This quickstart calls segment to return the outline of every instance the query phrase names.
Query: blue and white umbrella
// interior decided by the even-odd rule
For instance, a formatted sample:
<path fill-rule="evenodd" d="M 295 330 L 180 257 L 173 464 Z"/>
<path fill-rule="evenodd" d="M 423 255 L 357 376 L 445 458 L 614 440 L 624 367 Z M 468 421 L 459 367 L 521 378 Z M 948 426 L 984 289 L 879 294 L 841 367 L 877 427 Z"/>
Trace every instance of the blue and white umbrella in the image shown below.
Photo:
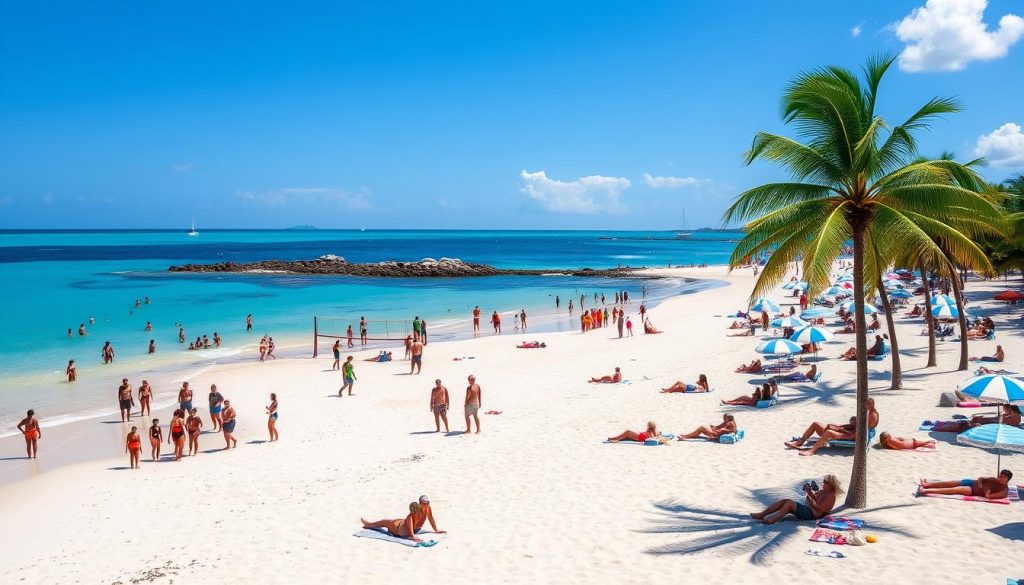
<path fill-rule="evenodd" d="M 786 355 L 799 352 L 802 350 L 801 346 L 785 338 L 777 338 L 762 343 L 757 346 L 756 351 L 763 354 L 774 355 Z"/>
<path fill-rule="evenodd" d="M 809 324 L 802 319 L 793 315 L 790 315 L 783 318 L 774 320 L 771 324 L 776 327 L 790 328 L 794 328 L 794 329 L 807 326 Z"/>
<path fill-rule="evenodd" d="M 811 307 L 801 312 L 799 317 L 814 319 L 826 317 L 834 315 L 836 311 L 832 308 L 820 307 Z"/>
<path fill-rule="evenodd" d="M 822 294 L 832 296 L 838 295 L 845 294 L 844 290 L 836 286 L 832 286 Z"/>
<path fill-rule="evenodd" d="M 865 303 L 864 308 L 864 314 L 868 315 L 872 315 L 878 313 L 878 309 L 869 303 Z M 848 312 L 853 312 L 855 303 L 853 300 L 842 303 L 841 307 Z"/>
<path fill-rule="evenodd" d="M 751 310 L 759 312 L 776 313 L 781 312 L 781 308 L 775 303 L 763 297 L 760 297 L 751 308 Z"/>
<path fill-rule="evenodd" d="M 843 274 L 837 278 L 836 282 L 843 282 L 852 281 L 853 279 L 852 275 L 848 274 Z"/>
<path fill-rule="evenodd" d="M 889 293 L 889 296 L 893 298 L 903 299 L 907 299 L 912 297 L 913 295 L 909 292 L 903 289 L 899 289 L 893 291 Z"/>
<path fill-rule="evenodd" d="M 931 312 L 932 316 L 939 319 L 955 319 L 959 318 L 959 312 L 955 305 L 937 305 L 939 306 L 934 306 Z"/>
<path fill-rule="evenodd" d="M 931 304 L 935 306 L 944 305 L 948 305 L 955 306 L 957 302 L 952 298 L 946 295 L 938 294 L 932 295 Z"/>
<path fill-rule="evenodd" d="M 1003 449 L 1018 452 L 1024 452 L 1024 430 L 1014 426 L 1002 424 L 985 424 L 965 431 L 957 436 L 957 443 L 984 448 L 993 448 L 998 449 L 997 460 L 997 475 L 1001 466 L 1001 454 Z"/>
<path fill-rule="evenodd" d="M 788 339 L 794 342 L 801 344 L 819 343 L 831 340 L 835 334 L 826 329 L 813 326 L 808 326 L 794 332 L 794 334 Z"/>
<path fill-rule="evenodd" d="M 985 400 L 1009 403 L 1010 402 L 1024 402 L 1024 377 L 987 374 L 970 378 L 958 384 L 957 389 L 966 395 Z"/>
<path fill-rule="evenodd" d="M 789 281 L 787 282 L 780 287 L 785 290 L 791 290 L 797 287 L 797 281 Z"/>

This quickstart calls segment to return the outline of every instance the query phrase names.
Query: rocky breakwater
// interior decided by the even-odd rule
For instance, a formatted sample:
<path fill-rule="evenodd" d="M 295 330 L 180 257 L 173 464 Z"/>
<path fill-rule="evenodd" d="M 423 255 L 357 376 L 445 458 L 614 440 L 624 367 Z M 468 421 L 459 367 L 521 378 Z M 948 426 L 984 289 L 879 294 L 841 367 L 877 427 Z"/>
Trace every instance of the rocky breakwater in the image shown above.
<path fill-rule="evenodd" d="M 416 262 L 387 261 L 374 263 L 350 263 L 340 256 L 325 255 L 313 260 L 268 260 L 246 263 L 226 262 L 211 264 L 188 264 L 168 267 L 170 272 L 205 273 L 304 274 L 339 275 L 386 278 L 452 278 L 509 275 L 556 275 L 595 276 L 621 278 L 637 278 L 636 268 L 540 270 L 532 269 L 500 269 L 488 265 L 465 262 L 459 259 L 445 258 L 438 259 L 426 258 Z"/>

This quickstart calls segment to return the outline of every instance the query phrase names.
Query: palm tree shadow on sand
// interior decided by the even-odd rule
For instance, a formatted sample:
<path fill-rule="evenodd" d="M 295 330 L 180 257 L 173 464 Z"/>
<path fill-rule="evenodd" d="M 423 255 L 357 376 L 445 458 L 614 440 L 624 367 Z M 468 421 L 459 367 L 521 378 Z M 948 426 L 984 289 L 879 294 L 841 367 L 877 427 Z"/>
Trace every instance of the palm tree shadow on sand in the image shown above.
<path fill-rule="evenodd" d="M 690 554 L 716 550 L 735 556 L 748 555 L 749 563 L 760 566 L 770 566 L 774 552 L 784 544 L 800 536 L 802 530 L 811 527 L 810 523 L 784 520 L 772 525 L 765 525 L 750 518 L 749 512 L 762 510 L 776 500 L 786 498 L 802 501 L 796 494 L 800 490 L 764 489 L 752 489 L 743 498 L 749 502 L 749 510 L 742 512 L 711 507 L 688 505 L 675 500 L 666 500 L 653 503 L 654 515 L 649 521 L 651 526 L 637 532 L 655 534 L 678 534 L 683 538 L 679 541 L 650 548 L 645 552 L 657 555 Z M 866 521 L 866 529 L 872 533 L 895 534 L 917 538 L 911 531 L 881 520 L 889 510 L 917 505 L 909 503 L 850 511 L 858 518 Z M 840 507 L 832 513 L 838 515 L 843 513 L 844 507 Z M 805 531 L 804 538 L 811 534 Z"/>

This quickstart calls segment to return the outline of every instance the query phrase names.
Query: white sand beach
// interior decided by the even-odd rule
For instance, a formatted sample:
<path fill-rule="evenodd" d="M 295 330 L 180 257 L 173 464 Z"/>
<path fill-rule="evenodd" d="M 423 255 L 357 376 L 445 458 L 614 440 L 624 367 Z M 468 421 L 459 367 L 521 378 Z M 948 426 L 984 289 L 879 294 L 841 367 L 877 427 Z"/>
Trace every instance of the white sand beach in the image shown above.
<path fill-rule="evenodd" d="M 820 360 L 823 377 L 815 384 L 784 384 L 779 405 L 768 409 L 722 407 L 718 401 L 752 392 L 754 376 L 733 371 L 756 357 L 757 338 L 729 337 L 727 314 L 745 306 L 753 279 L 748 269 L 727 275 L 723 267 L 663 271 L 675 275 L 728 280 L 729 286 L 664 301 L 650 316 L 663 335 L 643 335 L 636 316 L 636 337 L 619 340 L 610 326 L 602 331 L 491 336 L 486 325 L 480 339 L 428 344 L 421 375 L 407 375 L 409 362 L 356 363 L 355 397 L 336 397 L 341 375 L 331 370 L 331 357 L 242 364 L 210 369 L 191 381 L 199 405 L 214 382 L 239 412 L 238 449 L 226 451 L 220 434 L 203 434 L 200 456 L 152 463 L 144 444 L 141 470 L 129 470 L 121 425 L 86 421 L 44 431 L 39 461 L 59 457 L 60 441 L 92 441 L 104 458 L 56 468 L 0 487 L 0 514 L 7 529 L 0 552 L 0 583 L 649 583 L 666 580 L 711 583 L 845 583 L 856 579 L 879 583 L 1004 583 L 1007 577 L 1024 577 L 1024 502 L 1005 505 L 913 497 L 918 478 L 960 479 L 996 473 L 996 454 L 956 444 L 953 433 L 937 434 L 936 453 L 870 450 L 868 509 L 840 512 L 864 520 L 878 543 L 857 547 L 808 542 L 814 525 L 790 520 L 766 527 L 746 516 L 780 497 L 799 498 L 802 483 L 830 473 L 848 481 L 853 450 L 831 449 L 804 458 L 782 444 L 814 421 L 844 423 L 854 412 L 854 362 Z M 879 430 L 905 437 L 929 438 L 919 422 L 989 411 L 937 407 L 939 394 L 971 375 L 956 370 L 959 343 L 939 342 L 939 367 L 924 370 L 927 346 L 920 319 L 899 318 L 905 390 L 889 391 L 889 361 L 870 362 L 871 390 L 881 415 Z M 428 549 L 354 537 L 361 519 L 400 518 L 421 493 L 430 496 L 435 517 L 448 538 Z M 970 341 L 972 355 L 992 355 L 997 342 L 1005 348 L 1009 370 L 1024 369 L 1021 307 L 1009 310 L 990 299 L 1007 284 L 970 280 L 966 296 L 999 326 L 996 341 Z M 722 412 L 734 413 L 747 438 L 735 445 L 683 441 L 657 447 L 603 444 L 604 438 L 655 421 L 662 431 L 678 433 L 721 420 Z M 461 406 L 469 373 L 475 375 L 483 391 L 482 411 L 481 434 L 436 434 L 428 397 L 437 377 L 451 391 L 451 430 L 464 431 Z M 705 372 L 715 391 L 709 394 L 660 394 L 657 390 L 679 380 L 692 382 Z M 264 407 L 271 391 L 280 397 L 279 443 L 268 443 Z M 589 377 L 609 374 L 619 365 L 630 384 L 587 384 Z M 0 459 L 24 455 L 20 436 L 0 440 Z M 831 359 L 853 344 L 853 335 L 838 335 L 821 352 Z M 1023 456 L 1004 454 L 1002 466 L 1018 474 L 1013 483 L 1024 484 Z M 808 548 L 843 552 L 843 560 L 804 555 Z M 533 339 L 547 343 L 545 349 L 515 349 L 515 343 Z M 794 303 L 780 291 L 775 301 Z"/>

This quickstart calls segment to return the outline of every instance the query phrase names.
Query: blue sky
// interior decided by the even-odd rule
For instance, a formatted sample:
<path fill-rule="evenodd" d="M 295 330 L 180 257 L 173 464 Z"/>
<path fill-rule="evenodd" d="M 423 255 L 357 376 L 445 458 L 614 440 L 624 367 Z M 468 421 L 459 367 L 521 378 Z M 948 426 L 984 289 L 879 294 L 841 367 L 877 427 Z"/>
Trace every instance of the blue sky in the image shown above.
<path fill-rule="evenodd" d="M 730 198 L 745 188 L 782 177 L 776 168 L 742 165 L 742 154 L 758 129 L 787 133 L 777 116 L 781 88 L 798 71 L 829 64 L 856 67 L 876 51 L 907 52 L 884 84 L 880 112 L 894 123 L 934 95 L 958 96 L 967 110 L 937 124 L 921 145 L 928 154 L 950 149 L 963 159 L 982 152 L 994 161 L 984 173 L 994 181 L 1024 170 L 1024 18 L 1024 5 L 1008 0 L 864 1 L 852 4 L 803 0 L 787 2 L 546 2 L 285 3 L 3 2 L 0 15 L 0 228 L 186 228 L 194 215 L 201 227 L 286 227 L 299 224 L 346 228 L 529 228 L 668 229 L 716 226 Z"/>

